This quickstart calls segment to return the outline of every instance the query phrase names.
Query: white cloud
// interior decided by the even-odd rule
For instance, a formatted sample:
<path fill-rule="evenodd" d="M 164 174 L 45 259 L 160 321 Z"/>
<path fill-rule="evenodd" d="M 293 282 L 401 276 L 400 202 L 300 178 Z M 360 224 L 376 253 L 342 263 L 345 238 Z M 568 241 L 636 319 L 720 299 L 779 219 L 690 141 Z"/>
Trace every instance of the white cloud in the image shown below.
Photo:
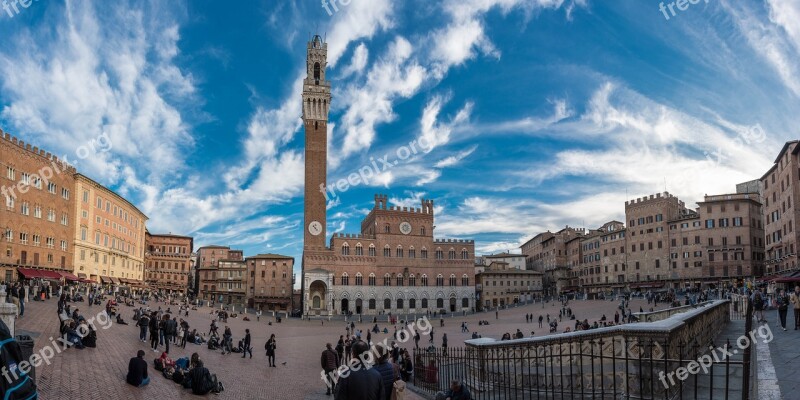
<path fill-rule="evenodd" d="M 451 167 L 457 165 L 464 159 L 474 152 L 477 148 L 477 145 L 470 148 L 460 152 L 456 154 L 445 158 L 437 162 L 434 166 L 438 168 L 442 168 Z"/>
<path fill-rule="evenodd" d="M 363 71 L 367 64 L 368 60 L 368 49 L 364 43 L 360 43 L 354 51 L 350 64 L 343 69 L 340 78 L 341 79 L 348 77 L 353 74 L 359 74 Z"/>
<path fill-rule="evenodd" d="M 388 0 L 370 0 L 366 1 L 353 1 L 334 15 L 334 23 L 330 34 L 327 38 L 328 46 L 328 67 L 334 67 L 351 42 L 372 37 L 376 32 L 387 30 L 394 26 L 391 16 L 393 12 L 392 2 Z"/>
<path fill-rule="evenodd" d="M 438 118 L 442 108 L 450 99 L 437 95 L 432 98 L 425 107 L 420 123 L 420 127 L 421 133 L 418 142 L 425 146 L 425 151 L 428 152 L 439 146 L 446 144 L 450 141 L 450 135 L 454 129 L 464 124 L 468 123 L 474 104 L 468 101 L 464 106 L 449 122 L 445 123 L 439 122 Z"/>
<path fill-rule="evenodd" d="M 389 46 L 386 53 L 374 64 L 367 75 L 366 83 L 362 86 L 354 85 L 349 85 L 340 95 L 342 103 L 347 105 L 347 110 L 341 119 L 342 129 L 346 132 L 341 152 L 344 157 L 363 149 L 370 147 L 375 136 L 375 128 L 377 124 L 393 121 L 396 117 L 392 105 L 394 100 L 398 98 L 408 98 L 417 93 L 426 76 L 426 70 L 411 58 L 413 48 L 410 42 L 402 37 L 397 37 Z"/>

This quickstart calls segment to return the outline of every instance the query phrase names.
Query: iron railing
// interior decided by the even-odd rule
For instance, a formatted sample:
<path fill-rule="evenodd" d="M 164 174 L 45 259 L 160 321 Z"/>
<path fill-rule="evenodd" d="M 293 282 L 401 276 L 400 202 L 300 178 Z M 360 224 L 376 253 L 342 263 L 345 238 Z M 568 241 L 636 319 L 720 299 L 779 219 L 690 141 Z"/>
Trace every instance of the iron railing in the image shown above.
<path fill-rule="evenodd" d="M 419 349 L 414 351 L 414 386 L 430 395 L 447 390 L 453 380 L 462 382 L 475 400 L 554 399 L 747 399 L 749 371 L 748 361 L 729 358 L 715 349 L 713 340 L 729 320 L 730 300 L 720 300 L 658 322 L 629 324 L 544 337 L 502 341 L 487 339 L 468 340 L 464 348 L 435 349 Z M 700 359 L 706 366 L 695 373 L 691 370 L 684 376 L 676 373 L 681 367 L 685 368 Z M 737 345 L 726 340 L 727 350 Z"/>

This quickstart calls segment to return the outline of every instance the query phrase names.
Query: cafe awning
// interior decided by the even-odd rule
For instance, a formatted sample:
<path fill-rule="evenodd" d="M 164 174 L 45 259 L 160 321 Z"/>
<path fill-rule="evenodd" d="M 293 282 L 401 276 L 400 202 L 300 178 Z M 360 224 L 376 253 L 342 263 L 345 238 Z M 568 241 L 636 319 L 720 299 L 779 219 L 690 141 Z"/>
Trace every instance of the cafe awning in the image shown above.
<path fill-rule="evenodd" d="M 100 276 L 101 283 L 105 284 L 113 282 L 108 278 L 109 277 L 104 276 Z"/>
<path fill-rule="evenodd" d="M 61 276 L 58 272 L 54 271 L 40 270 L 41 271 L 37 271 L 42 275 L 42 278 L 47 279 L 56 280 L 60 280 Z"/>
<path fill-rule="evenodd" d="M 40 271 L 32 269 L 24 268 L 18 268 L 16 271 L 26 279 L 42 278 L 43 276 L 41 275 Z"/>
<path fill-rule="evenodd" d="M 81 279 L 87 279 L 87 278 L 86 274 L 82 273 L 78 273 L 77 277 L 78 276 Z"/>
<path fill-rule="evenodd" d="M 110 277 L 110 278 L 113 283 L 118 285 L 120 283 L 118 279 L 114 277 Z"/>
<path fill-rule="evenodd" d="M 69 272 L 58 272 L 65 280 L 70 281 L 80 281 L 80 278 Z"/>

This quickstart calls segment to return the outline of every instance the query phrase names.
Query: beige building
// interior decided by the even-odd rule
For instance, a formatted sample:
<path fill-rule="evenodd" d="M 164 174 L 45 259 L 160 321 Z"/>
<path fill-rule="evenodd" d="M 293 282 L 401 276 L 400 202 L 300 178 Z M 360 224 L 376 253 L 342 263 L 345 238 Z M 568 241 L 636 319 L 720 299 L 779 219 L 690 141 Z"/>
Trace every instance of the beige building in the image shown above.
<path fill-rule="evenodd" d="M 419 208 L 389 206 L 387 195 L 375 195 L 375 206 L 362 221 L 360 233 L 334 234 L 326 247 L 326 197 L 348 183 L 344 178 L 329 189 L 326 184 L 328 110 L 330 105 L 330 83 L 326 79 L 327 45 L 320 36 L 315 36 L 307 45 L 307 76 L 304 81 L 302 94 L 305 148 L 304 245 L 302 264 L 303 311 L 305 315 L 357 314 L 447 312 L 471 311 L 475 308 L 474 242 L 470 240 L 446 239 L 434 239 L 434 209 L 432 200 L 422 200 Z"/>
<path fill-rule="evenodd" d="M 489 266 L 485 266 L 482 272 L 476 275 L 476 289 L 478 293 L 479 300 L 478 304 L 481 310 L 487 310 L 512 304 L 528 302 L 541 295 L 542 287 L 542 273 L 537 271 L 517 269 L 505 262 L 492 262 Z"/>
<path fill-rule="evenodd" d="M 275 254 L 261 254 L 246 258 L 247 270 L 246 277 L 247 299 L 248 307 L 256 309 L 278 311 L 291 311 L 294 279 L 293 269 L 294 265 L 294 257 Z"/>
<path fill-rule="evenodd" d="M 74 234 L 75 268 L 73 272 L 82 278 L 87 278 L 99 283 L 126 283 L 119 278 L 141 282 L 144 278 L 145 226 L 147 218 L 139 209 L 122 197 L 104 186 L 81 174 L 75 174 L 75 191 L 77 205 L 75 217 L 76 222 Z"/>
<path fill-rule="evenodd" d="M 145 280 L 149 289 L 170 293 L 176 292 L 186 294 L 188 289 L 194 238 L 185 236 L 166 234 L 151 234 L 146 231 Z"/>
<path fill-rule="evenodd" d="M 0 213 L 1 244 L 0 255 L 0 280 L 15 281 L 20 277 L 16 274 L 31 270 L 48 271 L 49 277 L 60 278 L 59 273 L 73 272 L 74 260 L 73 236 L 78 220 L 75 216 L 76 194 L 74 190 L 74 179 L 75 169 L 51 154 L 0 131 Z M 38 272 L 28 272 L 29 277 L 40 277 Z"/>
<path fill-rule="evenodd" d="M 585 229 L 577 229 L 568 226 L 554 234 L 550 231 L 538 234 L 521 246 L 521 251 L 527 258 L 528 269 L 543 273 L 543 295 L 552 296 L 568 291 L 570 284 L 574 279 L 574 272 L 569 266 L 570 260 L 574 261 L 569 255 L 567 244 L 576 238 L 586 235 Z"/>
<path fill-rule="evenodd" d="M 486 255 L 477 257 L 479 263 L 483 265 L 488 266 L 493 262 L 504 262 L 509 264 L 510 268 L 521 270 L 526 270 L 527 268 L 526 256 L 523 254 L 514 254 L 506 252 L 502 253 Z"/>
<path fill-rule="evenodd" d="M 590 232 L 580 240 L 581 262 L 579 269 L 579 285 L 589 294 L 604 292 L 615 289 L 620 290 L 626 287 L 625 277 L 627 260 L 626 255 L 626 230 L 624 224 L 618 221 L 610 221 L 598 229 Z"/>

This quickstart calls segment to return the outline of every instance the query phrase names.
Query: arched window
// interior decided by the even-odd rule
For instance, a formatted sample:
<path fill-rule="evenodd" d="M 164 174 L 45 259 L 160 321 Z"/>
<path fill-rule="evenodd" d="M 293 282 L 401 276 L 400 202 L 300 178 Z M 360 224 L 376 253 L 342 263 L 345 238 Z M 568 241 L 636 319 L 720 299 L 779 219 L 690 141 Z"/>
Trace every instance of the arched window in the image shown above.
<path fill-rule="evenodd" d="M 375 286 L 376 282 L 376 277 L 374 273 L 371 273 L 368 278 L 368 282 L 369 286 Z"/>
<path fill-rule="evenodd" d="M 349 285 L 349 277 L 347 273 L 348 272 L 344 272 L 341 278 L 341 285 L 345 286 L 348 285 Z"/>
<path fill-rule="evenodd" d="M 437 308 L 441 309 L 444 308 L 444 300 L 442 298 L 438 298 L 440 299 L 437 299 Z"/>
<path fill-rule="evenodd" d="M 428 278 L 426 274 L 423 274 L 421 278 L 421 286 L 428 286 Z"/>
<path fill-rule="evenodd" d="M 449 279 L 449 286 L 456 286 L 456 278 L 455 274 L 451 274 L 451 275 Z"/>
<path fill-rule="evenodd" d="M 396 304 L 397 302 L 397 308 L 398 310 L 402 310 L 404 308 L 403 306 L 404 304 L 403 299 L 399 298 L 401 299 L 397 299 Z"/>
<path fill-rule="evenodd" d="M 373 310 L 376 309 L 376 300 L 374 299 L 370 299 L 369 302 L 369 306 L 368 304 L 369 309 Z"/>
<path fill-rule="evenodd" d="M 426 259 L 428 258 L 428 252 L 426 248 L 424 246 L 421 250 L 421 258 Z"/>
<path fill-rule="evenodd" d="M 456 258 L 456 253 L 454 249 L 452 248 L 450 248 L 448 252 L 448 259 L 452 260 Z"/>
<path fill-rule="evenodd" d="M 319 296 L 314 296 L 313 299 L 313 305 L 312 307 L 316 309 L 320 308 L 320 306 L 321 300 Z"/>
<path fill-rule="evenodd" d="M 384 277 L 384 286 L 390 286 L 390 281 L 391 279 L 390 274 L 386 273 Z"/>
<path fill-rule="evenodd" d="M 396 257 L 401 258 L 404 256 L 403 251 L 403 249 L 401 245 L 398 245 L 396 249 Z"/>
<path fill-rule="evenodd" d="M 321 78 L 321 67 L 319 63 L 318 62 L 314 64 L 314 77 L 316 84 L 319 84 L 319 82 Z"/>
<path fill-rule="evenodd" d="M 410 258 L 414 258 L 416 257 L 415 250 L 413 246 L 411 246 L 408 251 L 408 257 Z"/>
<path fill-rule="evenodd" d="M 403 286 L 404 284 L 404 278 L 402 274 L 398 274 L 396 277 L 396 286 Z"/>
<path fill-rule="evenodd" d="M 355 280 L 355 285 L 358 286 L 362 286 L 363 282 L 363 277 L 361 273 L 359 273 L 361 272 L 357 273 Z"/>
<path fill-rule="evenodd" d="M 467 274 L 464 274 L 462 277 L 462 286 L 469 286 L 469 278 Z"/>
<path fill-rule="evenodd" d="M 415 309 L 416 307 L 416 300 L 415 298 L 411 298 L 410 300 L 409 298 L 409 308 L 411 309 Z"/>
<path fill-rule="evenodd" d="M 421 301 L 421 308 L 423 309 L 427 309 L 428 307 L 428 300 L 427 298 L 423 298 Z"/>
<path fill-rule="evenodd" d="M 389 224 L 386 224 L 385 227 L 385 233 L 390 233 L 391 229 Z"/>
<path fill-rule="evenodd" d="M 374 257 L 376 256 L 376 249 L 374 245 L 375 244 L 370 244 L 369 249 L 369 256 Z"/>
<path fill-rule="evenodd" d="M 443 252 L 440 247 L 435 250 L 435 259 L 439 260 L 443 259 Z"/>
<path fill-rule="evenodd" d="M 384 255 L 384 257 L 391 257 L 391 250 L 389 244 L 385 245 L 383 253 Z"/>
<path fill-rule="evenodd" d="M 348 243 L 344 243 L 342 246 L 342 251 L 341 249 L 342 255 L 348 255 L 350 254 L 350 250 L 349 245 Z"/>
<path fill-rule="evenodd" d="M 467 259 L 469 258 L 469 254 L 467 250 L 467 249 L 463 248 L 461 252 L 461 259 Z"/>
<path fill-rule="evenodd" d="M 355 254 L 356 256 L 360 256 L 363 255 L 363 245 L 362 247 L 361 243 L 357 243 L 356 247 L 355 248 Z"/>
<path fill-rule="evenodd" d="M 440 286 L 439 287 L 443 286 L 443 276 L 440 274 L 438 274 L 436 280 L 436 286 Z"/>
<path fill-rule="evenodd" d="M 412 286 L 416 286 L 416 278 L 414 274 L 410 274 L 409 279 L 408 285 L 414 287 Z"/>
<path fill-rule="evenodd" d="M 426 229 L 424 226 L 420 228 L 420 232 L 421 236 L 425 236 L 426 234 Z"/>
<path fill-rule="evenodd" d="M 463 298 L 462 299 L 462 308 L 468 308 L 469 306 L 469 299 L 465 297 Z"/>
<path fill-rule="evenodd" d="M 391 300 L 387 298 L 387 299 L 384 300 L 384 309 L 389 310 L 387 309 L 391 309 Z"/>

